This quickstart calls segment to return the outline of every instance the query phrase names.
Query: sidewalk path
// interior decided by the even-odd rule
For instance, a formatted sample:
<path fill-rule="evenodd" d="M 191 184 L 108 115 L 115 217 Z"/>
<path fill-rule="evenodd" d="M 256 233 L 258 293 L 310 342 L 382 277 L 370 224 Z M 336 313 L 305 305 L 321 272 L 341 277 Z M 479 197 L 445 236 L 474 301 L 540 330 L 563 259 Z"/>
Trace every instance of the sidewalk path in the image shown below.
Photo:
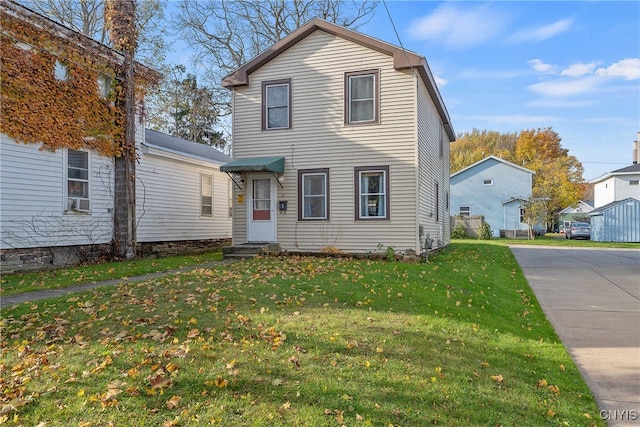
<path fill-rule="evenodd" d="M 236 261 L 232 259 L 227 259 L 220 261 L 212 261 L 204 264 L 200 264 L 167 271 L 135 276 L 124 279 L 120 278 L 82 284 L 74 285 L 62 288 L 41 290 L 7 296 L 0 296 L 0 308 L 3 308 L 25 302 L 36 301 L 49 298 L 111 285 L 115 285 L 124 282 L 139 282 L 161 277 L 182 273 L 202 268 L 208 268 L 217 265 Z"/>
<path fill-rule="evenodd" d="M 563 343 L 568 350 L 593 394 L 601 411 L 600 416 L 611 426 L 640 426 L 640 250 L 552 247 L 513 245 L 511 249 L 546 315 Z"/>

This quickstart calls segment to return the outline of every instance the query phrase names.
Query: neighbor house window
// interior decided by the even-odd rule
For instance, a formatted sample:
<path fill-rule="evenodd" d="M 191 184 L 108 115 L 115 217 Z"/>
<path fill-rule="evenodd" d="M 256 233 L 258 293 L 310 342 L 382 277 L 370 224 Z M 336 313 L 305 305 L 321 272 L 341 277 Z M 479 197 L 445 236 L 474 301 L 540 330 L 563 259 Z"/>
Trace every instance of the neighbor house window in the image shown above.
<path fill-rule="evenodd" d="M 262 130 L 283 129 L 287 129 L 291 128 L 291 80 L 286 78 L 285 80 L 270 81 L 262 83 L 262 103 L 263 107 L 262 118 Z"/>
<path fill-rule="evenodd" d="M 104 75 L 100 75 L 97 82 L 98 86 L 98 92 L 101 98 L 106 99 L 109 95 L 111 91 L 111 78 L 108 76 Z"/>
<path fill-rule="evenodd" d="M 329 169 L 311 169 L 309 170 L 298 170 L 299 220 L 325 220 L 329 219 Z"/>
<path fill-rule="evenodd" d="M 448 191 L 446 192 L 445 207 L 446 211 L 449 211 L 450 207 L 450 195 Z"/>
<path fill-rule="evenodd" d="M 209 174 L 200 174 L 201 182 L 201 216 L 206 217 L 212 217 L 213 209 L 212 203 L 213 197 L 213 176 Z"/>
<path fill-rule="evenodd" d="M 493 185 L 493 180 L 491 179 L 485 179 L 483 182 L 484 185 Z"/>
<path fill-rule="evenodd" d="M 380 166 L 378 167 L 355 167 L 355 186 L 356 192 L 355 196 L 356 204 L 356 220 L 383 219 L 389 219 L 389 166 Z"/>
<path fill-rule="evenodd" d="M 378 112 L 379 106 L 379 101 L 378 97 L 379 91 L 379 72 L 375 70 L 347 73 L 345 75 L 345 122 L 350 124 L 371 123 L 379 122 Z"/>
<path fill-rule="evenodd" d="M 459 209 L 459 215 L 464 216 L 469 216 L 470 214 L 470 207 L 468 206 L 461 206 Z"/>
<path fill-rule="evenodd" d="M 54 76 L 56 80 L 63 81 L 67 81 L 69 77 L 69 70 L 67 65 L 58 60 L 56 60 L 54 67 Z"/>
<path fill-rule="evenodd" d="M 522 208 L 520 208 L 520 223 L 525 223 L 526 221 L 525 217 L 526 213 L 526 210 Z"/>
<path fill-rule="evenodd" d="M 89 153 L 84 151 L 68 149 L 67 154 L 67 209 L 71 211 L 80 212 L 90 212 L 89 186 Z"/>
<path fill-rule="evenodd" d="M 629 183 L 629 185 L 639 185 L 639 180 L 630 180 Z"/>

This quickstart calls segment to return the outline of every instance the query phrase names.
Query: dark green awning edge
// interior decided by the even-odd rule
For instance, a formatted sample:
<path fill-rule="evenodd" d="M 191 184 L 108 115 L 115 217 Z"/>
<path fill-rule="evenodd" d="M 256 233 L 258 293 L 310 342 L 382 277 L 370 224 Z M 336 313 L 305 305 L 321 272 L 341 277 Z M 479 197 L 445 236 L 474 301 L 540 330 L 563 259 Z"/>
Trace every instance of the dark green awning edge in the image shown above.
<path fill-rule="evenodd" d="M 254 158 L 248 158 L 236 160 L 221 166 L 220 169 L 223 172 L 259 172 L 284 173 L 284 157 L 256 157 Z"/>

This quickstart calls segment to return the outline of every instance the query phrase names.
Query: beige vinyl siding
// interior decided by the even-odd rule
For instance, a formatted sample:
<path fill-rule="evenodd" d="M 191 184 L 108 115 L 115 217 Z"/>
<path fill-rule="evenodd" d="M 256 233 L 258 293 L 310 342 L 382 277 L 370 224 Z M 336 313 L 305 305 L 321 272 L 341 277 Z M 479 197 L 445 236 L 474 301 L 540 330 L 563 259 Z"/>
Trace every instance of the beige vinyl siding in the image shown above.
<path fill-rule="evenodd" d="M 278 214 L 277 240 L 284 250 L 316 251 L 326 246 L 334 246 L 347 251 L 359 252 L 375 250 L 378 244 L 392 246 L 397 250 L 416 249 L 416 209 L 415 170 L 416 166 L 415 133 L 415 78 L 410 70 L 404 72 L 394 71 L 391 57 L 321 31 L 316 31 L 250 76 L 250 86 L 237 88 L 234 94 L 234 159 L 267 156 L 285 156 L 284 189 L 278 186 L 278 200 L 288 200 L 288 212 Z M 389 221 L 354 221 L 354 166 L 389 166 L 391 207 Z M 380 124 L 354 126 L 344 125 L 344 72 L 377 69 L 380 73 Z M 297 170 L 329 167 L 330 178 L 330 222 L 297 222 Z M 260 132 L 261 105 L 261 81 L 292 78 L 292 129 Z M 246 204 L 238 205 L 236 196 L 234 212 L 234 243 L 246 242 L 245 219 Z"/>
<path fill-rule="evenodd" d="M 90 191 L 91 209 L 90 214 L 78 214 L 66 210 L 65 201 L 65 149 L 60 149 L 54 152 L 49 150 L 40 150 L 40 144 L 26 144 L 20 143 L 0 133 L 0 143 L 2 155 L 0 159 L 0 203 L 2 207 L 0 221 L 1 248 L 20 248 L 107 243 L 111 241 L 113 233 L 113 160 L 93 152 L 89 153 L 90 167 Z"/>
<path fill-rule="evenodd" d="M 418 156 L 419 160 L 418 221 L 424 228 L 423 244 L 428 232 L 430 238 L 434 240 L 434 247 L 448 244 L 450 240 L 450 210 L 446 210 L 446 200 L 447 194 L 450 190 L 449 179 L 449 140 L 446 133 L 442 129 L 443 145 L 443 155 L 440 157 L 440 147 L 439 142 L 441 121 L 430 98 L 424 85 L 420 82 L 418 89 Z M 439 183 L 439 220 L 436 222 L 435 199 L 435 182 Z"/>
<path fill-rule="evenodd" d="M 231 220 L 228 216 L 228 176 L 220 171 L 218 165 L 152 149 L 145 148 L 142 152 L 140 162 L 137 166 L 136 213 L 139 221 L 137 236 L 139 242 L 219 239 L 231 237 Z M 201 216 L 200 174 L 213 175 L 213 216 Z"/>

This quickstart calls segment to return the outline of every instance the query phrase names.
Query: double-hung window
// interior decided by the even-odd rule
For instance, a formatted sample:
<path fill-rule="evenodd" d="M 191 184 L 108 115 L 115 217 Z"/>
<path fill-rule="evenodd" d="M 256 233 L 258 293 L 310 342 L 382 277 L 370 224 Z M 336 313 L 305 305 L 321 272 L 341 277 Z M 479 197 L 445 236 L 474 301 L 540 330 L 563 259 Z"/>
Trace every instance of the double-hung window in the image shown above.
<path fill-rule="evenodd" d="M 90 212 L 89 186 L 89 153 L 84 151 L 68 149 L 67 152 L 67 190 L 68 210 L 79 212 Z"/>
<path fill-rule="evenodd" d="M 355 186 L 356 192 L 355 196 L 356 202 L 356 220 L 389 219 L 389 166 L 378 166 L 376 167 L 355 167 Z"/>
<path fill-rule="evenodd" d="M 329 169 L 310 169 L 308 170 L 298 170 L 298 177 L 299 207 L 299 220 L 329 220 Z"/>
<path fill-rule="evenodd" d="M 262 130 L 287 129 L 291 129 L 291 79 L 284 79 L 286 80 L 268 81 L 262 83 L 262 104 L 263 108 L 262 115 Z"/>
<path fill-rule="evenodd" d="M 375 70 L 345 73 L 345 122 L 349 124 L 357 124 L 376 123 L 379 119 L 379 72 Z"/>
<path fill-rule="evenodd" d="M 460 206 L 459 211 L 459 215 L 464 216 L 469 216 L 470 214 L 470 207 L 468 206 Z"/>
<path fill-rule="evenodd" d="M 201 182 L 201 217 L 212 217 L 213 209 L 212 203 L 213 197 L 213 176 L 209 174 L 200 174 Z"/>

